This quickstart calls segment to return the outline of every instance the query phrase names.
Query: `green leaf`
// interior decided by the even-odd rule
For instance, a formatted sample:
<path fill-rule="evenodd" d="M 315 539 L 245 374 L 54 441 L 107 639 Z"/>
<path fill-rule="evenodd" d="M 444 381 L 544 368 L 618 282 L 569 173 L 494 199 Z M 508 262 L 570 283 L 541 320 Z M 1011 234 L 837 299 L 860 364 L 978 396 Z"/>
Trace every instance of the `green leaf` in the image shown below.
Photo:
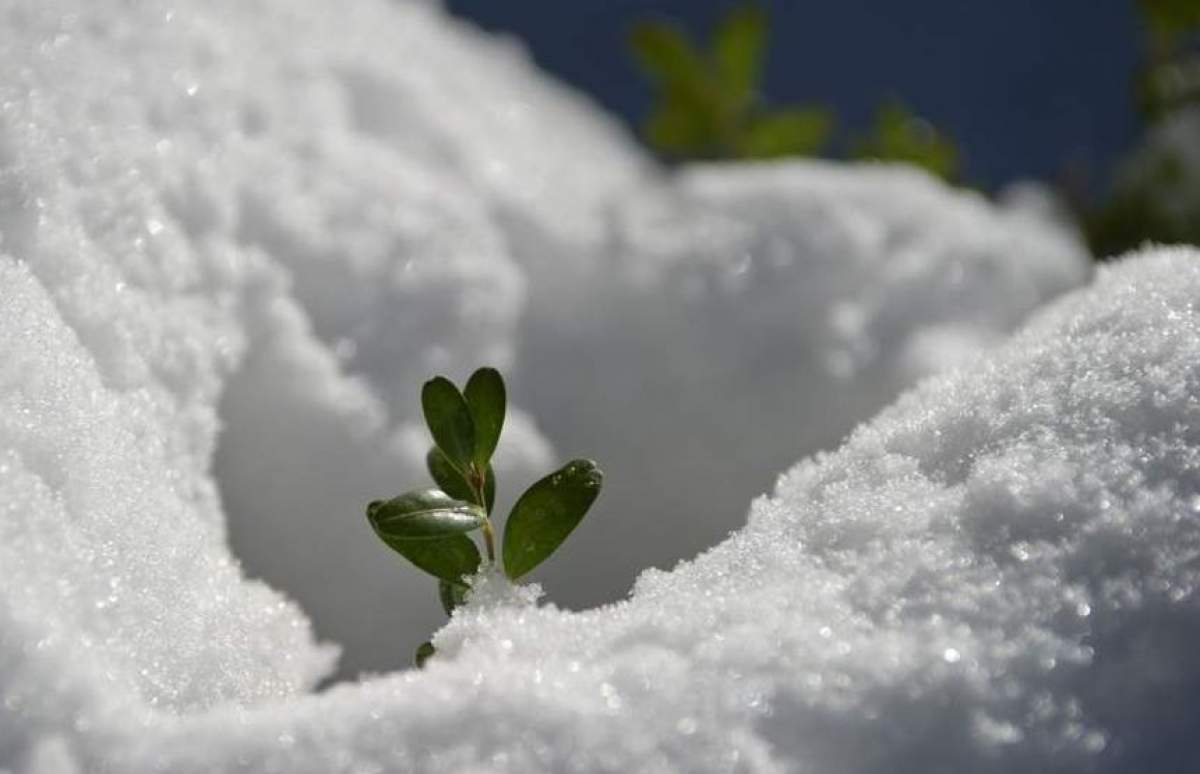
<path fill-rule="evenodd" d="M 740 139 L 739 146 L 740 155 L 747 158 L 767 158 L 794 155 L 812 155 L 819 151 L 830 133 L 832 118 L 828 111 L 820 108 L 795 108 L 777 110 L 751 120 Z"/>
<path fill-rule="evenodd" d="M 474 542 L 463 533 L 433 540 L 400 540 L 381 537 L 386 544 L 418 568 L 442 580 L 461 585 L 464 577 L 473 575 L 478 569 L 482 561 L 478 548 Z"/>
<path fill-rule="evenodd" d="M 444 377 L 438 376 L 424 384 L 421 397 L 424 416 L 434 441 L 454 465 L 466 472 L 473 457 L 475 445 L 475 431 L 470 412 L 465 399 L 454 384 Z"/>
<path fill-rule="evenodd" d="M 954 142 L 904 104 L 896 100 L 889 100 L 881 105 L 876 114 L 875 124 L 868 135 L 857 138 L 851 145 L 851 152 L 854 157 L 911 163 L 947 180 L 953 180 L 957 177 L 960 165 L 958 151 Z"/>
<path fill-rule="evenodd" d="M 517 501 L 506 523 L 503 544 L 503 559 L 506 572 L 511 579 L 518 579 L 536 567 L 556 550 L 582 519 L 598 495 L 603 475 L 592 460 L 572 460 L 564 467 L 533 484 Z"/>
<path fill-rule="evenodd" d="M 707 79 L 707 69 L 701 56 L 687 37 L 679 27 L 666 21 L 642 21 L 633 25 L 630 30 L 628 41 L 635 58 L 646 73 L 663 84 L 685 85 L 690 89 L 701 87 Z"/>
<path fill-rule="evenodd" d="M 461 472 L 448 461 L 439 448 L 433 446 L 427 454 L 426 463 L 431 476 L 443 492 L 452 497 L 463 501 L 475 502 L 475 494 Z M 494 507 L 496 483 L 494 471 L 490 463 L 487 467 L 484 484 L 484 507 L 489 515 Z"/>
<path fill-rule="evenodd" d="M 727 100 L 738 106 L 748 104 L 754 96 L 760 80 L 766 39 L 766 16 L 762 9 L 752 4 L 730 10 L 715 31 L 713 42 L 713 56 L 716 72 Z"/>
<path fill-rule="evenodd" d="M 506 392 L 503 380 L 498 371 L 492 368 L 480 368 L 473 373 L 468 382 L 464 391 L 464 395 L 474 427 L 474 461 L 478 470 L 485 470 L 499 441 L 504 422 L 506 407 Z"/>
<path fill-rule="evenodd" d="M 409 492 L 385 501 L 375 501 L 369 504 L 367 510 L 368 519 L 380 538 L 411 541 L 441 538 L 447 535 L 468 532 L 482 526 L 486 517 L 480 505 L 452 498 L 441 490 L 430 489 Z"/>
<path fill-rule="evenodd" d="M 470 486 L 460 470 L 453 465 L 437 446 L 431 448 L 427 454 L 426 460 L 428 471 L 435 482 L 443 492 L 453 498 L 464 501 L 473 502 L 475 498 Z"/>
<path fill-rule="evenodd" d="M 439 598 L 444 610 L 447 615 L 452 615 L 454 609 L 464 603 L 467 591 L 467 588 L 461 584 L 450 583 L 444 580 L 439 580 Z"/>
<path fill-rule="evenodd" d="M 432 643 L 427 641 L 421 644 L 416 650 L 414 656 L 414 661 L 415 665 L 418 669 L 422 669 L 429 658 L 433 656 L 436 652 Z"/>
<path fill-rule="evenodd" d="M 668 91 L 642 128 L 649 145 L 660 151 L 681 156 L 696 157 L 713 155 L 718 149 L 718 134 L 709 108 L 696 102 L 687 95 L 678 91 Z"/>
<path fill-rule="evenodd" d="M 462 578 L 476 572 L 481 562 L 481 556 L 475 543 L 463 533 L 482 525 L 484 517 L 479 506 L 455 500 L 436 490 L 409 493 L 388 501 L 375 501 L 367 507 L 368 520 L 376 534 L 387 545 L 420 569 L 443 580 L 453 583 L 462 583 Z"/>

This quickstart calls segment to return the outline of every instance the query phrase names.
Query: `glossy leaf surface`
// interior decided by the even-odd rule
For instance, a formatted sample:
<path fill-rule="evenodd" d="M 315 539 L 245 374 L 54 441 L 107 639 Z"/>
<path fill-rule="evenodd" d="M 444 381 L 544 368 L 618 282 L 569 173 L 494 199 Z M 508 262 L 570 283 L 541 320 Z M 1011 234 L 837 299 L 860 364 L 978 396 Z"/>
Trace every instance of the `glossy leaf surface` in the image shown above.
<path fill-rule="evenodd" d="M 484 491 L 485 507 L 488 514 L 492 513 L 494 507 L 496 491 L 496 479 L 492 466 L 489 464 L 487 468 L 484 487 Z"/>
<path fill-rule="evenodd" d="M 384 542 L 414 565 L 425 572 L 447 582 L 461 584 L 464 577 L 469 577 L 477 571 L 482 559 L 476 543 L 464 534 L 460 534 L 434 540 L 400 540 L 383 538 Z"/>
<path fill-rule="evenodd" d="M 435 539 L 476 529 L 483 525 L 486 517 L 481 507 L 473 503 L 453 498 L 441 490 L 431 489 L 409 492 L 385 501 L 375 501 L 368 505 L 367 516 L 372 526 L 382 539 L 413 540 Z"/>
<path fill-rule="evenodd" d="M 474 502 L 474 495 L 468 483 L 461 472 L 449 461 L 441 450 L 435 446 L 428 451 L 426 459 L 427 468 L 434 481 L 443 492 L 453 498 L 469 502 Z"/>
<path fill-rule="evenodd" d="M 424 416 L 434 441 L 450 461 L 465 472 L 473 457 L 475 442 L 475 432 L 469 409 L 465 399 L 456 386 L 446 378 L 438 376 L 424 384 L 421 397 Z"/>
<path fill-rule="evenodd" d="M 602 474 L 593 461 L 580 459 L 569 462 L 566 466 L 533 484 L 517 501 L 505 526 L 502 554 L 506 573 L 511 579 L 517 579 L 531 571 L 552 554 L 580 522 L 598 495 L 602 481 Z"/>
<path fill-rule="evenodd" d="M 474 461 L 478 470 L 485 470 L 499 441 L 504 422 L 506 407 L 506 392 L 503 380 L 499 372 L 492 368 L 480 368 L 473 373 L 468 382 L 464 391 L 464 397 L 468 407 L 474 428 Z"/>

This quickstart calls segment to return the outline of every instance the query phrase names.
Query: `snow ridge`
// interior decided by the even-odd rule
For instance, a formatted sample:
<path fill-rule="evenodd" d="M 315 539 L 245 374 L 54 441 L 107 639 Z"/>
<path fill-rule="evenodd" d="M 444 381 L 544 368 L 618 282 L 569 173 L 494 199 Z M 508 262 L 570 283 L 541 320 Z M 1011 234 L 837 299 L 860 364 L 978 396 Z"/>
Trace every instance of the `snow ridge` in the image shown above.
<path fill-rule="evenodd" d="M 647 572 L 629 601 L 580 614 L 527 605 L 501 595 L 462 611 L 435 639 L 441 653 L 424 672 L 385 677 L 266 710 L 219 710 L 178 724 L 118 765 L 129 770 L 226 770 L 753 771 L 1068 771 L 1189 770 L 1200 761 L 1190 735 L 1200 669 L 1193 647 L 1200 618 L 1195 592 L 1200 576 L 1200 312 L 1200 252 L 1181 249 L 1149 252 L 1103 270 L 1095 285 L 1052 306 L 992 357 L 923 384 L 854 435 L 837 451 L 802 462 L 781 478 L 773 497 L 756 500 L 749 527 L 673 573 Z"/>

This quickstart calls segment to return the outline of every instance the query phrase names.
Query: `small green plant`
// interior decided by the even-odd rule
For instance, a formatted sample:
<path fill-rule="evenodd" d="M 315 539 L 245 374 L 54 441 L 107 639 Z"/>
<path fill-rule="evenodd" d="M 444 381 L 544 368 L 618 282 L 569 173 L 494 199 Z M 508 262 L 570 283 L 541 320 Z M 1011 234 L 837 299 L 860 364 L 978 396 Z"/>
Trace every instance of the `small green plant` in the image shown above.
<path fill-rule="evenodd" d="M 488 564 L 496 564 L 496 531 L 491 519 L 497 485 L 491 459 L 500 438 L 506 411 L 506 389 L 501 375 L 493 368 L 481 368 L 471 376 L 462 392 L 448 379 L 439 375 L 424 384 L 421 396 L 423 413 L 434 443 L 426 458 L 428 471 L 438 487 L 407 492 L 391 499 L 372 501 L 367 507 L 367 519 L 380 540 L 420 569 L 437 578 L 439 598 L 448 616 L 464 601 L 469 588 L 466 579 L 477 573 L 484 561 L 470 533 L 481 533 Z M 599 494 L 603 475 L 592 460 L 576 459 L 531 485 L 518 499 L 506 519 L 501 548 L 503 571 L 513 581 L 525 576 L 549 557 L 578 525 Z M 428 641 L 416 649 L 415 660 L 419 668 L 435 651 Z"/>
<path fill-rule="evenodd" d="M 688 34 L 676 24 L 661 20 L 640 21 L 631 28 L 628 42 L 637 62 L 657 87 L 658 102 L 645 125 L 644 134 L 650 145 L 662 154 L 676 158 L 768 158 L 792 155 L 812 155 L 821 149 L 829 135 L 832 123 L 832 113 L 820 107 L 769 107 L 763 103 L 760 86 L 767 38 L 766 12 L 755 5 L 742 5 L 731 10 L 714 29 L 709 51 L 695 44 Z"/>

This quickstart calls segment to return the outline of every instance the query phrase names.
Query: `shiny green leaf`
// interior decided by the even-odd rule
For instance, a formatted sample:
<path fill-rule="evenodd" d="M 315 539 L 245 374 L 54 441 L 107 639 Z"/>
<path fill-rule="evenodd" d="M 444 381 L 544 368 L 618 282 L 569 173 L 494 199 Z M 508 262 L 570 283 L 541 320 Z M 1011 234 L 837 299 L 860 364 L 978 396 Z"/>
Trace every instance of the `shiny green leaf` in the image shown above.
<path fill-rule="evenodd" d="M 474 429 L 474 452 L 473 459 L 478 470 L 485 470 L 498 443 L 504 423 L 506 407 L 506 391 L 502 377 L 495 368 L 480 368 L 474 372 L 468 381 L 463 394 L 471 417 Z"/>
<path fill-rule="evenodd" d="M 555 551 L 582 519 L 598 495 L 602 481 L 602 474 L 593 461 L 580 459 L 572 461 L 559 470 L 534 483 L 517 501 L 506 523 L 502 551 L 505 570 L 510 578 L 517 579 L 531 571 Z"/>
<path fill-rule="evenodd" d="M 477 498 L 461 472 L 450 463 L 440 449 L 434 447 L 427 453 L 426 462 L 431 476 L 442 491 L 454 498 L 474 503 Z M 490 515 L 494 506 L 496 483 L 494 471 L 490 463 L 487 467 L 484 483 L 484 500 L 482 504 Z"/>
<path fill-rule="evenodd" d="M 421 397 L 424 416 L 434 441 L 454 465 L 466 472 L 473 457 L 475 442 L 475 431 L 470 412 L 465 399 L 456 386 L 446 378 L 438 376 L 424 384 Z"/>
<path fill-rule="evenodd" d="M 492 467 L 489 463 L 486 473 L 484 487 L 484 495 L 486 511 L 490 516 L 494 507 L 496 492 L 496 478 Z"/>
<path fill-rule="evenodd" d="M 461 472 L 449 461 L 441 450 L 436 446 L 431 448 L 427 454 L 426 460 L 428 471 L 435 482 L 443 492 L 453 498 L 464 501 L 474 502 L 475 498 L 470 486 Z"/>
<path fill-rule="evenodd" d="M 388 501 L 375 501 L 368 506 L 368 521 L 381 540 L 420 569 L 443 580 L 460 584 L 463 577 L 474 574 L 480 565 L 481 557 L 476 544 L 464 533 L 481 525 L 484 518 L 478 506 L 453 499 L 438 490 L 409 493 Z"/>
<path fill-rule="evenodd" d="M 481 507 L 473 503 L 456 499 L 440 490 L 430 489 L 409 492 L 385 501 L 376 501 L 369 504 L 367 510 L 368 520 L 381 538 L 410 541 L 441 538 L 447 535 L 468 532 L 482 526 L 486 517 Z"/>
<path fill-rule="evenodd" d="M 464 578 L 472 575 L 477 571 L 482 559 L 476 544 L 463 533 L 433 540 L 400 540 L 381 537 L 386 544 L 418 568 L 444 581 L 461 584 Z"/>

